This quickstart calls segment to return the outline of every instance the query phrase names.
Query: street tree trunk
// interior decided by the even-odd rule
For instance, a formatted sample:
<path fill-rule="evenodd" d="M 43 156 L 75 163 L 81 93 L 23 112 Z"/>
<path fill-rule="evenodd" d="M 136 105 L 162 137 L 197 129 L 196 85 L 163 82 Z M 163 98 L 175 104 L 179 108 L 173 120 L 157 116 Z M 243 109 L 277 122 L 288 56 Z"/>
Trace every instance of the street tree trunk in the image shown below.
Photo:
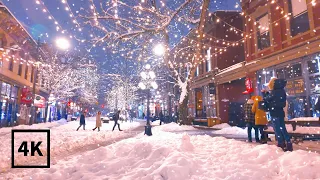
<path fill-rule="evenodd" d="M 192 123 L 191 117 L 188 117 L 188 105 L 189 97 L 188 99 L 189 93 L 190 91 L 188 90 L 186 96 L 184 98 L 183 102 L 179 104 L 179 117 L 178 115 L 179 120 L 179 124 L 182 125 L 191 125 Z M 189 82 L 187 88 L 188 89 L 189 89 Z"/>
<path fill-rule="evenodd" d="M 190 92 L 190 84 L 192 81 L 192 80 L 194 77 L 197 66 L 201 61 L 202 43 L 202 41 L 204 33 L 204 29 L 207 13 L 209 6 L 210 0 L 204 0 L 202 5 L 202 9 L 200 17 L 200 23 L 199 21 L 198 31 L 199 35 L 198 42 L 199 46 L 196 51 L 195 62 L 194 60 L 193 65 L 190 72 L 190 81 L 187 81 L 188 85 L 187 86 L 187 95 L 185 96 L 183 101 L 182 104 L 179 104 L 179 116 L 180 124 L 189 125 L 191 125 L 192 121 L 191 117 L 188 117 L 188 101 L 189 97 L 188 96 Z"/>

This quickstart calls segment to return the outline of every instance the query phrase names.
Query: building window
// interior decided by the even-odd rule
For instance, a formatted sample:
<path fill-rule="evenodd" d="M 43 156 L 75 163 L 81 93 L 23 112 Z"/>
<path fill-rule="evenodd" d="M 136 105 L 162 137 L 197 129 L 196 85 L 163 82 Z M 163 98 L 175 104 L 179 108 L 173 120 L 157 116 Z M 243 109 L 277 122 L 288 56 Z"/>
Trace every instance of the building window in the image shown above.
<path fill-rule="evenodd" d="M 295 64 L 291 66 L 289 66 L 282 68 L 276 70 L 276 72 L 277 78 L 286 79 L 290 79 L 300 77 L 302 77 L 302 68 L 300 63 L 296 64 Z"/>
<path fill-rule="evenodd" d="M 196 76 L 199 76 L 199 64 L 196 69 Z"/>
<path fill-rule="evenodd" d="M 12 71 L 13 71 L 13 66 L 14 66 L 13 62 L 13 58 L 10 58 L 9 63 L 9 70 Z"/>
<path fill-rule="evenodd" d="M 256 19 L 256 23 L 258 31 L 257 32 L 257 39 L 258 49 L 261 50 L 265 49 L 266 48 L 270 47 L 270 39 L 269 26 L 269 22 L 268 15 L 267 13 L 263 15 Z"/>
<path fill-rule="evenodd" d="M 34 78 L 34 66 L 32 66 L 31 72 L 31 76 L 30 79 L 31 77 L 30 81 L 33 82 Z"/>
<path fill-rule="evenodd" d="M 18 75 L 21 76 L 22 74 L 22 64 L 20 62 L 18 70 Z"/>
<path fill-rule="evenodd" d="M 312 74 L 319 73 L 320 65 L 320 55 L 318 56 L 317 56 L 313 59 L 307 62 L 308 66 L 308 70 L 309 74 Z"/>
<path fill-rule="evenodd" d="M 24 78 L 27 80 L 28 78 L 28 67 L 30 66 L 26 65 Z"/>
<path fill-rule="evenodd" d="M 292 16 L 291 21 L 291 34 L 292 36 L 296 36 L 297 34 L 305 32 L 309 30 L 310 29 L 309 24 L 308 13 L 307 9 L 307 5 L 306 0 L 289 0 L 289 9 L 291 13 Z"/>
<path fill-rule="evenodd" d="M 206 72 L 212 71 L 211 70 L 212 66 L 211 68 L 211 49 L 210 47 L 207 51 L 207 56 L 206 60 L 207 58 L 206 65 Z"/>

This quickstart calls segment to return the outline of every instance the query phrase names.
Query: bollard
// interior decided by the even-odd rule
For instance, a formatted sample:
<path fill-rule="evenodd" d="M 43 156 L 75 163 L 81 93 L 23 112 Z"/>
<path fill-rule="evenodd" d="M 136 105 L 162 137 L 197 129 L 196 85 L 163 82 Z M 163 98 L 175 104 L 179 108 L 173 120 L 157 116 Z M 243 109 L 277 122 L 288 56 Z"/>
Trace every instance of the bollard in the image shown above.
<path fill-rule="evenodd" d="M 146 126 L 145 127 L 145 131 L 144 135 L 152 136 L 152 131 L 151 130 L 152 126 L 148 125 Z"/>

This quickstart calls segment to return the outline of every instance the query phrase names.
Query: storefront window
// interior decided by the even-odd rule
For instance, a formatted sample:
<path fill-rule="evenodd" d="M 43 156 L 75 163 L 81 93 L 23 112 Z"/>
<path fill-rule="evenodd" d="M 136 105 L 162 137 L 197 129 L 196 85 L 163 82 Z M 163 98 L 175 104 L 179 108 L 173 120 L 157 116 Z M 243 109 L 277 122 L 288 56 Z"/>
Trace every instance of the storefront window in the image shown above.
<path fill-rule="evenodd" d="M 319 71 L 320 61 L 319 63 L 320 57 L 318 56 L 315 57 L 315 58 L 307 62 L 308 66 L 308 70 L 309 74 L 319 73 Z"/>
<path fill-rule="evenodd" d="M 269 20 L 268 15 L 267 13 L 263 15 L 256 19 L 257 29 L 258 29 L 257 34 L 257 39 L 258 49 L 261 50 L 265 49 L 266 48 L 270 47 L 270 42 L 269 25 Z"/>
<path fill-rule="evenodd" d="M 291 66 L 289 66 L 282 68 L 277 69 L 276 72 L 277 78 L 285 79 L 289 79 L 299 77 L 303 76 L 302 75 L 302 68 L 300 63 L 296 64 L 295 64 Z"/>

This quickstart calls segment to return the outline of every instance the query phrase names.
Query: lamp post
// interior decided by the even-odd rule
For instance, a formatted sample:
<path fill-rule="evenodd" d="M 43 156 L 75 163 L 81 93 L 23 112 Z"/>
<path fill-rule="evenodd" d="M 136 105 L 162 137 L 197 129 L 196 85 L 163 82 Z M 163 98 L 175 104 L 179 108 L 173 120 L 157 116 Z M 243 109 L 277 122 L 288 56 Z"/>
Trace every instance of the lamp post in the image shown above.
<path fill-rule="evenodd" d="M 36 123 L 36 107 L 34 103 L 36 96 L 36 83 L 38 75 L 39 69 L 39 65 L 41 53 L 40 54 L 41 43 L 40 38 L 39 36 L 37 43 L 37 54 L 38 54 L 36 66 L 35 66 L 33 74 L 33 80 L 32 93 L 33 97 L 32 102 L 33 100 L 31 111 L 31 118 L 29 124 L 32 125 L 35 121 Z M 69 49 L 70 45 L 69 41 L 67 39 L 63 38 L 58 38 L 55 43 L 57 48 L 62 49 L 60 50 L 65 50 Z"/>
<path fill-rule="evenodd" d="M 140 83 L 139 84 L 139 88 L 143 90 L 147 90 L 147 126 L 150 126 L 150 90 L 153 89 L 157 89 L 158 87 L 157 83 L 155 81 L 156 76 L 154 72 L 150 70 L 150 66 L 148 63 L 145 67 L 145 71 L 142 71 L 140 74 L 142 79 Z"/>

